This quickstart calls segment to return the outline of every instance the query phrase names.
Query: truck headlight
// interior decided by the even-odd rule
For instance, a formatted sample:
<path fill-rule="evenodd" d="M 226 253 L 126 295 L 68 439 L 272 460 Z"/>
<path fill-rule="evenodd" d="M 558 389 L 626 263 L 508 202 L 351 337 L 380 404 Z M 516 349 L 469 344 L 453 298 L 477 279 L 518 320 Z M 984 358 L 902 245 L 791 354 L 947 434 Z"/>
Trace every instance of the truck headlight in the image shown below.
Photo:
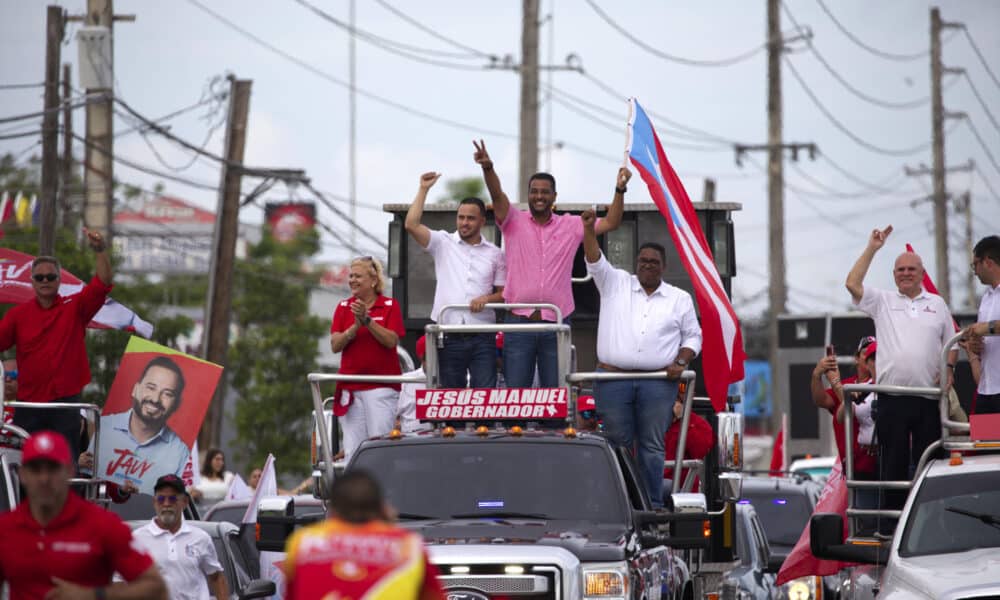
<path fill-rule="evenodd" d="M 822 590 L 821 578 L 813 576 L 806 576 L 794 580 L 784 585 L 785 591 L 785 597 L 789 600 L 820 600 L 822 593 L 816 590 Z"/>
<path fill-rule="evenodd" d="M 583 567 L 583 587 L 585 600 L 594 599 L 623 599 L 629 596 L 629 577 L 626 563 L 609 563 L 588 565 Z"/>

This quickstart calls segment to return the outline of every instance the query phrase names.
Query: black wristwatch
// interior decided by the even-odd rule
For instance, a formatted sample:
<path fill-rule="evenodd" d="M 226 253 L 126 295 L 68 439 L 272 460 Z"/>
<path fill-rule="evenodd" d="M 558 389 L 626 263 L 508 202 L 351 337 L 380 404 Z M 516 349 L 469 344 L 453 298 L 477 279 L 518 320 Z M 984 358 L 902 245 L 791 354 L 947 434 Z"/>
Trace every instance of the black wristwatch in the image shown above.
<path fill-rule="evenodd" d="M 616 185 L 615 190 L 618 193 L 625 194 L 627 191 L 627 186 L 617 187 Z"/>
<path fill-rule="evenodd" d="M 371 322 L 371 317 L 366 315 L 364 319 L 362 324 L 367 327 Z"/>

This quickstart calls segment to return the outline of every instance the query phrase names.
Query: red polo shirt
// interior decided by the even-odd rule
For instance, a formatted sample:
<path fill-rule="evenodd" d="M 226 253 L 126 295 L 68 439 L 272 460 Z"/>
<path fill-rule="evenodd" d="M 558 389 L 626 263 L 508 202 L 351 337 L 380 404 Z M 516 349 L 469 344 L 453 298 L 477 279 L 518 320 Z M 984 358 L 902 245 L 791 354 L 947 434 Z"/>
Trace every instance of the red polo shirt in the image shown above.
<path fill-rule="evenodd" d="M 56 577 L 87 587 L 107 586 L 111 583 L 112 575 L 117 572 L 128 581 L 133 580 L 153 566 L 153 560 L 133 544 L 131 530 L 118 516 L 84 500 L 70 491 L 61 513 L 45 527 L 40 526 L 31 514 L 26 500 L 13 511 L 0 515 L 0 582 L 6 581 L 10 586 L 11 600 L 33 600 L 42 598 L 53 586 L 50 578 Z"/>
<path fill-rule="evenodd" d="M 389 349 L 377 341 L 367 327 L 360 327 L 356 336 L 342 351 L 339 374 L 400 375 L 401 371 L 395 346 Z M 400 338 L 406 336 L 399 303 L 393 299 L 379 294 L 368 313 L 374 322 L 397 333 Z M 337 304 L 331 326 L 331 334 L 345 331 L 351 327 L 355 319 L 350 307 L 357 298 L 352 297 Z M 362 383 L 340 382 L 337 390 L 356 391 L 387 387 L 399 390 L 400 384 Z"/>
<path fill-rule="evenodd" d="M 42 308 L 35 298 L 10 309 L 0 323 L 0 352 L 15 345 L 19 374 L 18 400 L 30 402 L 46 402 L 80 393 L 91 378 L 85 343 L 85 328 L 102 306 L 112 286 L 108 286 L 95 276 L 80 293 L 68 296 L 57 296 L 50 308 Z"/>

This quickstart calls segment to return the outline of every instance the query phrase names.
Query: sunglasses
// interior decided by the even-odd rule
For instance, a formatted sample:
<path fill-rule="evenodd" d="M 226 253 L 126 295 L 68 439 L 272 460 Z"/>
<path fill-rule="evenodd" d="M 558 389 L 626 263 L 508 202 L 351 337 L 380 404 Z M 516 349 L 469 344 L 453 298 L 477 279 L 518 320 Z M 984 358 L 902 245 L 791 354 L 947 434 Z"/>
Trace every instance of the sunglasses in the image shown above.
<path fill-rule="evenodd" d="M 177 503 L 180 497 L 177 495 L 157 495 L 155 498 L 158 504 L 173 504 Z"/>
<path fill-rule="evenodd" d="M 45 281 L 50 282 L 57 280 L 59 277 L 59 275 L 54 273 L 50 273 L 46 274 L 36 274 L 31 277 L 37 282 L 41 282 Z"/>

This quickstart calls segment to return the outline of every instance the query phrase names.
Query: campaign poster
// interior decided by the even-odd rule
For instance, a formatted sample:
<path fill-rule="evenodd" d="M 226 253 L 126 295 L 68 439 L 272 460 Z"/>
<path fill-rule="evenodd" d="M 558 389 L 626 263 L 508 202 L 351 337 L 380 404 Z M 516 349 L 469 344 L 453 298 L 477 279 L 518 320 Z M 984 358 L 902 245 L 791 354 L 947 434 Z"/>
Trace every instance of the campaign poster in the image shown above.
<path fill-rule="evenodd" d="M 269 226 L 272 237 L 282 243 L 290 243 L 300 232 L 315 229 L 316 219 L 316 205 L 308 202 L 285 202 L 283 203 L 267 203 L 265 207 L 265 218 Z"/>
<path fill-rule="evenodd" d="M 221 366 L 133 336 L 127 346 L 100 418 L 97 439 L 95 468 L 97 477 L 121 485 L 129 481 L 143 493 L 152 494 L 155 481 L 163 475 L 172 474 L 190 479 L 193 474 L 186 471 L 197 465 L 197 455 L 192 453 L 192 449 L 223 370 Z"/>

